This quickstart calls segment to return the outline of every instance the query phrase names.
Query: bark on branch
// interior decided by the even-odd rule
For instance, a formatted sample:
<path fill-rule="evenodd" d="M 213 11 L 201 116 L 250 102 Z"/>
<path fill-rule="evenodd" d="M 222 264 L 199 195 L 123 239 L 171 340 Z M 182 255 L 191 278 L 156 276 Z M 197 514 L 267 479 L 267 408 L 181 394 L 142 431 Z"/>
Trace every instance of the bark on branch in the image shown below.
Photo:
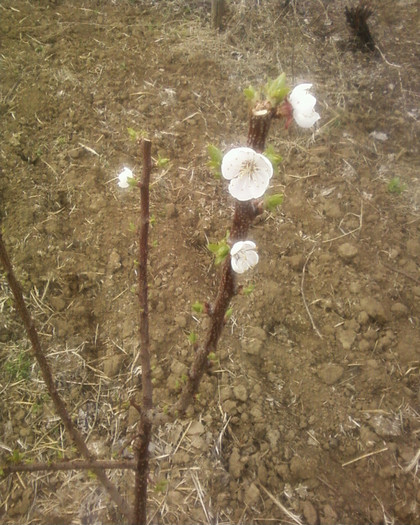
<path fill-rule="evenodd" d="M 41 371 L 45 383 L 58 415 L 59 415 L 67 431 L 75 444 L 80 454 L 88 461 L 92 462 L 96 460 L 95 455 L 89 450 L 83 437 L 74 425 L 64 402 L 58 392 L 56 387 L 50 366 L 43 352 L 35 325 L 25 303 L 20 285 L 16 278 L 0 231 L 0 260 L 4 268 L 7 280 L 14 297 L 17 310 L 23 322 L 29 339 L 31 343 L 33 352 Z M 127 504 L 118 491 L 116 487 L 109 479 L 103 469 L 93 468 L 93 471 L 107 491 L 111 498 L 116 504 L 119 510 L 126 518 L 130 516 Z"/>

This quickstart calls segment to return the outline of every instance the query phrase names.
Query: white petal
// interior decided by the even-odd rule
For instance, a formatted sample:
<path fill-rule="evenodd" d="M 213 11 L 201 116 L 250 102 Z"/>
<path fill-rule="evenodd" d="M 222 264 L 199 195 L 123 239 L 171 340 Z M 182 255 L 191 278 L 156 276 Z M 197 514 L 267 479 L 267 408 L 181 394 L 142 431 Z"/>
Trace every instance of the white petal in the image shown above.
<path fill-rule="evenodd" d="M 256 153 L 253 149 L 245 147 L 240 147 L 232 149 L 224 155 L 222 162 L 221 168 L 222 174 L 225 179 L 230 180 L 238 176 L 239 173 L 244 162 L 251 161 L 254 157 Z"/>
<path fill-rule="evenodd" d="M 270 177 L 266 174 L 260 174 L 258 179 L 251 180 L 249 177 L 245 177 L 237 178 L 231 180 L 229 186 L 229 191 L 231 195 L 235 198 L 240 201 L 245 201 L 258 198 L 262 196 L 268 188 L 269 184 Z"/>
<path fill-rule="evenodd" d="M 300 84 L 294 88 L 289 97 L 289 102 L 291 103 L 293 110 L 293 118 L 300 127 L 307 128 L 311 127 L 321 117 L 314 109 L 316 102 L 316 98 L 308 92 L 312 85 L 313 84 Z"/>
<path fill-rule="evenodd" d="M 307 114 L 301 113 L 294 113 L 294 119 L 299 126 L 303 128 L 308 128 L 312 127 L 315 123 L 317 121 L 320 119 L 320 115 L 317 112 L 313 111 Z"/>
<path fill-rule="evenodd" d="M 230 180 L 229 191 L 233 197 L 241 201 L 249 200 L 261 197 L 266 190 L 273 173 L 273 168 L 271 162 L 263 155 L 257 153 L 251 148 L 242 147 L 230 150 L 223 158 L 221 168 L 224 178 Z"/>
<path fill-rule="evenodd" d="M 256 249 L 256 244 L 252 241 L 238 241 L 232 246 L 231 251 L 231 255 L 235 255 L 241 251 L 244 250 L 251 249 Z"/>
<path fill-rule="evenodd" d="M 289 100 L 292 105 L 298 101 L 307 94 L 310 89 L 313 85 L 309 83 L 304 83 L 295 87 L 289 95 Z"/>
<path fill-rule="evenodd" d="M 132 170 L 126 167 L 125 166 L 123 170 L 122 171 L 118 176 L 119 182 L 118 181 L 118 186 L 122 188 L 127 188 L 129 187 L 128 180 L 129 178 L 133 178 L 133 174 Z"/>
<path fill-rule="evenodd" d="M 241 274 L 248 270 L 257 264 L 259 259 L 258 253 L 255 251 L 256 245 L 251 241 L 240 241 L 235 243 L 231 250 L 231 265 L 233 270 L 237 273 Z"/>

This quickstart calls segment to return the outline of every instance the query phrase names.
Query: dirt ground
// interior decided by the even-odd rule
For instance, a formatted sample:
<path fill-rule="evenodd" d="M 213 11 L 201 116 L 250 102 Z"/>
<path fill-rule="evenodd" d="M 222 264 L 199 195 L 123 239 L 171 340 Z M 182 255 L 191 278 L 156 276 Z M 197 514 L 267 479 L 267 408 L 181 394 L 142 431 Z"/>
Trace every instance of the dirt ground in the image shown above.
<path fill-rule="evenodd" d="M 153 172 L 150 271 L 151 328 L 155 405 L 170 413 L 195 352 L 188 339 L 193 331 L 201 342 L 209 319 L 192 311 L 193 302 L 213 300 L 220 274 L 206 245 L 225 237 L 234 207 L 223 180 L 215 178 L 208 166 L 206 147 L 210 142 L 224 150 L 246 143 L 248 109 L 242 90 L 249 85 L 260 86 L 284 70 L 291 85 L 312 82 L 321 119 L 314 131 L 274 124 L 268 140 L 284 158 L 269 190 L 286 195 L 280 210 L 259 217 L 250 235 L 259 248 L 260 261 L 256 269 L 240 278 L 244 285 L 256 285 L 251 293 L 237 295 L 210 374 L 203 380 L 197 402 L 184 418 L 154 429 L 148 512 L 152 523 L 191 523 L 420 524 L 419 443 L 420 278 L 419 81 L 418 3 L 414 0 L 373 0 L 369 25 L 377 47 L 373 53 L 359 49 L 345 21 L 345 0 L 230 0 L 221 32 L 210 29 L 210 1 L 52 1 L 0 0 L 1 228 L 62 393 L 88 443 L 101 458 L 130 458 L 136 412 L 128 403 L 139 368 L 134 359 L 138 352 L 137 257 L 136 227 L 139 217 L 139 195 L 117 188 L 116 177 L 124 165 L 140 174 L 141 155 L 126 128 L 144 133 L 153 140 L 153 155 L 170 159 L 170 164 Z M 53 410 L 2 273 L 0 283 L 0 460 L 47 461 L 77 456 Z M 88 472 L 17 474 L 0 481 L 0 521 L 4 523 L 124 523 L 105 493 Z M 110 476 L 129 499 L 133 475 L 115 470 Z"/>

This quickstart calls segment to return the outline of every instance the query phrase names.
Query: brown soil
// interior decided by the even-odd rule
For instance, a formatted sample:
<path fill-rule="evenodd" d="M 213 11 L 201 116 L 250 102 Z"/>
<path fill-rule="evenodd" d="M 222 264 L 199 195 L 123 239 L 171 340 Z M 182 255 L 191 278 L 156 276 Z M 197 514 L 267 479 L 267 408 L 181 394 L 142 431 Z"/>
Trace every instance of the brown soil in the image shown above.
<path fill-rule="evenodd" d="M 156 405 L 170 412 L 194 352 L 187 339 L 192 330 L 202 340 L 209 319 L 192 313 L 191 304 L 214 299 L 219 274 L 205 245 L 224 237 L 231 221 L 232 203 L 224 182 L 215 178 L 207 166 L 206 144 L 212 143 L 224 150 L 246 142 L 247 106 L 241 91 L 250 84 L 258 86 L 285 70 L 291 85 L 311 81 L 322 118 L 316 132 L 274 125 L 269 141 L 284 158 L 270 191 L 285 193 L 284 204 L 277 213 L 264 213 L 251 232 L 261 255 L 257 269 L 240 281 L 256 284 L 253 293 L 237 295 L 211 374 L 204 379 L 197 402 L 184 419 L 154 429 L 149 512 L 153 523 L 254 523 L 363 524 L 420 523 L 419 457 L 420 261 L 418 122 L 418 5 L 415 0 L 371 0 L 370 31 L 380 50 L 360 51 L 345 22 L 345 0 L 231 1 L 221 33 L 210 30 L 209 1 L 46 1 L 2 0 L 0 5 L 1 227 L 62 393 L 91 448 L 103 458 L 130 457 L 135 410 L 127 406 L 139 369 L 133 358 L 138 352 L 136 281 L 138 194 L 118 189 L 115 178 L 125 164 L 140 174 L 139 147 L 128 138 L 127 127 L 149 134 L 155 155 L 170 158 L 170 166 L 155 172 L 151 192 L 153 220 L 150 261 L 151 327 Z M 0 364 L 0 457 L 29 461 L 76 456 L 53 411 L 3 276 L 1 281 Z M 0 518 L 3 523 L 123 523 L 107 496 L 87 472 L 12 475 L 0 482 Z M 128 498 L 131 493 L 132 475 L 115 471 L 110 475 Z"/>

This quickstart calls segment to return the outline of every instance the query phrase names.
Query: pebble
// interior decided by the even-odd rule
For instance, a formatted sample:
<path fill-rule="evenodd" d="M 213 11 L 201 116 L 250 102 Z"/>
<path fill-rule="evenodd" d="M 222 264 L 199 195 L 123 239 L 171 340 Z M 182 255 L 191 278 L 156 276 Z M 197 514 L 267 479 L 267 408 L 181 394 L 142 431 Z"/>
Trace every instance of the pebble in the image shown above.
<path fill-rule="evenodd" d="M 358 249 L 354 244 L 350 243 L 345 243 L 341 245 L 340 245 L 338 249 L 338 253 L 341 258 L 346 262 L 350 262 L 351 261 L 356 257 L 358 253 Z"/>
<path fill-rule="evenodd" d="M 182 329 L 184 329 L 185 328 L 187 324 L 187 320 L 185 316 L 181 315 L 175 317 L 175 321 L 178 327 L 179 327 Z"/>
<path fill-rule="evenodd" d="M 302 511 L 306 521 L 309 525 L 317 525 L 318 523 L 318 517 L 316 509 L 310 501 L 304 501 L 302 505 Z"/>
<path fill-rule="evenodd" d="M 116 250 L 113 250 L 110 254 L 108 261 L 108 269 L 112 274 L 119 270 L 121 267 L 121 260 L 120 256 Z"/>
<path fill-rule="evenodd" d="M 341 329 L 343 330 L 338 330 L 336 337 L 341 344 L 344 350 L 350 350 L 356 338 L 356 333 L 355 331 L 350 329 L 346 330 L 347 329 Z"/>
<path fill-rule="evenodd" d="M 414 341 L 409 340 L 400 342 L 397 347 L 397 351 L 399 358 L 400 362 L 404 365 L 408 365 L 409 363 L 416 362 L 420 357 L 420 353 Z"/>
<path fill-rule="evenodd" d="M 394 303 L 391 308 L 391 312 L 398 318 L 404 317 L 406 316 L 408 312 L 408 308 L 402 303 L 397 302 L 399 303 Z"/>
<path fill-rule="evenodd" d="M 388 321 L 388 317 L 382 304 L 377 300 L 371 297 L 366 297 L 361 299 L 360 304 L 362 310 L 366 311 L 370 318 L 380 323 L 384 323 Z"/>
<path fill-rule="evenodd" d="M 177 211 L 176 207 L 174 203 L 167 203 L 165 207 L 166 211 L 166 214 L 167 218 L 173 218 L 177 216 Z"/>
<path fill-rule="evenodd" d="M 372 417 L 368 422 L 371 427 L 372 427 L 376 434 L 382 437 L 396 437 L 401 435 L 401 429 L 399 420 L 387 418 L 380 414 Z"/>
<path fill-rule="evenodd" d="M 330 385 L 334 384 L 340 380 L 344 373 L 344 368 L 339 365 L 331 363 L 323 366 L 318 372 L 318 376 L 325 384 Z"/>
<path fill-rule="evenodd" d="M 246 489 L 245 494 L 247 505 L 251 505 L 251 506 L 256 504 L 260 498 L 260 492 L 257 486 L 253 483 L 251 483 L 249 487 Z"/>
<path fill-rule="evenodd" d="M 257 340 L 253 339 L 254 340 L 243 341 L 242 345 L 243 349 L 244 352 L 250 355 L 259 355 L 262 347 L 263 346 L 263 342 L 261 340 Z"/>
<path fill-rule="evenodd" d="M 239 384 L 233 388 L 233 392 L 235 397 L 235 399 L 245 402 L 248 398 L 248 393 L 247 389 L 243 384 Z"/>
<path fill-rule="evenodd" d="M 196 421 L 192 423 L 189 428 L 187 434 L 191 436 L 192 435 L 200 435 L 204 433 L 205 432 L 205 428 L 203 424 L 201 422 L 197 421 Z"/>
<path fill-rule="evenodd" d="M 411 240 L 408 240 L 406 245 L 408 254 L 413 257 L 420 257 L 420 243 L 418 240 L 414 239 L 409 239 Z"/>
<path fill-rule="evenodd" d="M 308 466 L 304 460 L 300 457 L 299 456 L 295 456 L 291 459 L 290 466 L 290 471 L 293 476 L 298 480 L 302 480 L 306 479 L 310 476 L 310 472 L 308 470 Z"/>
<path fill-rule="evenodd" d="M 115 354 L 117 355 L 110 356 L 105 359 L 103 363 L 103 370 L 105 375 L 110 378 L 115 377 L 119 372 L 123 364 L 124 356 L 120 354 Z"/>
<path fill-rule="evenodd" d="M 244 466 L 241 461 L 241 456 L 240 458 L 239 450 L 235 447 L 232 452 L 229 459 L 229 472 L 232 476 L 233 478 L 238 479 L 241 475 L 244 468 Z"/>

